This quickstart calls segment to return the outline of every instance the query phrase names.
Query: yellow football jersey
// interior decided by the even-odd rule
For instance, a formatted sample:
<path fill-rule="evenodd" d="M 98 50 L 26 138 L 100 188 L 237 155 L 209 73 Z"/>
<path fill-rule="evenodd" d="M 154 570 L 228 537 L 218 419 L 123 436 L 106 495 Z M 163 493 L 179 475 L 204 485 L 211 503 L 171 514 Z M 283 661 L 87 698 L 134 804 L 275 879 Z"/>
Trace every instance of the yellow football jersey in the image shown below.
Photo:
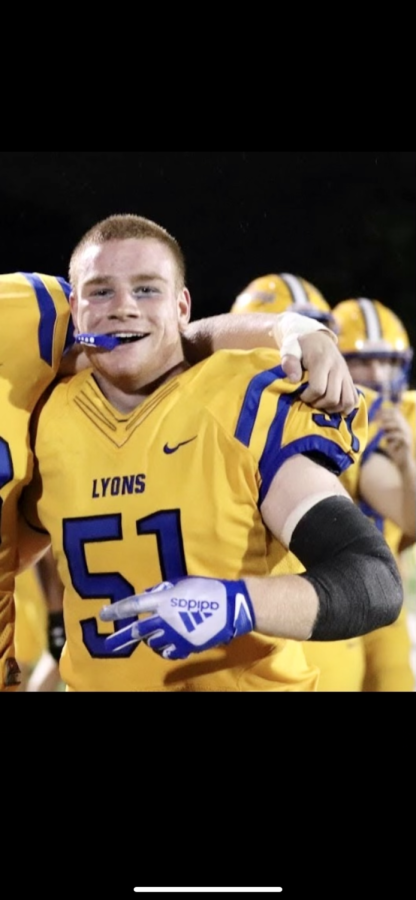
<path fill-rule="evenodd" d="M 347 639 L 334 642 L 316 642 L 310 641 L 304 643 L 305 656 L 308 663 L 318 667 L 320 674 L 317 688 L 318 692 L 362 692 L 366 667 L 365 649 L 363 637 Z"/>
<path fill-rule="evenodd" d="M 404 607 L 397 620 L 389 626 L 375 631 L 363 637 L 366 657 L 366 672 L 363 687 L 363 691 L 410 692 L 415 690 L 415 678 L 411 663 L 411 652 L 412 646 L 408 623 L 408 612 Z M 383 533 L 387 543 L 398 561 L 402 533 L 399 527 L 390 520 L 375 516 L 372 510 L 362 505 L 363 510 L 373 517 L 377 526 Z M 415 455 L 416 441 L 416 391 L 405 391 L 400 399 L 399 409 L 410 426 L 413 437 L 413 451 Z M 380 449 L 384 447 L 384 440 L 382 432 L 376 430 L 377 415 L 369 408 L 369 430 L 374 436 L 374 447 L 379 442 Z M 367 458 L 366 450 L 363 459 Z"/>
<path fill-rule="evenodd" d="M 367 634 L 362 638 L 365 650 L 366 668 L 362 690 L 368 692 L 413 692 L 415 688 L 415 677 L 411 663 L 412 644 L 408 624 L 408 612 L 404 606 L 397 620 L 390 625 Z"/>
<path fill-rule="evenodd" d="M 15 630 L 15 649 L 18 662 L 33 667 L 47 648 L 47 611 L 45 601 L 34 566 L 21 573 L 16 577 L 15 588 L 16 621 Z"/>
<path fill-rule="evenodd" d="M 358 692 L 362 690 L 365 671 L 365 650 L 362 637 L 331 642 L 304 641 L 302 645 L 307 664 L 316 668 L 319 674 L 316 690 L 320 692 Z M 269 559 L 273 575 L 286 574 L 299 574 L 305 571 L 304 567 L 294 555 L 283 548 L 278 542 L 273 541 L 270 548 Z"/>
<path fill-rule="evenodd" d="M 360 459 L 358 467 L 353 466 L 341 476 L 341 480 L 350 494 L 366 515 L 373 519 L 377 527 L 383 534 L 391 550 L 397 557 L 402 536 L 401 529 L 392 521 L 382 517 L 360 498 L 359 485 L 360 471 L 359 466 L 363 466 L 374 451 L 385 449 L 385 442 L 384 433 L 381 427 L 379 419 L 380 412 L 383 405 L 383 397 L 368 388 L 361 388 L 364 393 L 368 408 L 368 440 L 367 445 Z M 416 391 L 406 391 L 400 403 L 400 410 L 410 426 L 413 436 L 413 450 L 416 455 Z"/>
<path fill-rule="evenodd" d="M 68 301 L 69 287 L 64 280 L 46 275 L 17 273 L 0 276 L 0 315 L 2 324 L 0 330 L 0 601 L 0 688 L 3 683 L 2 673 L 6 658 L 12 656 L 14 609 L 12 598 L 16 557 L 16 504 L 23 485 L 29 481 L 33 469 L 28 433 L 30 415 L 42 394 L 55 377 L 67 342 L 73 340 Z"/>
<path fill-rule="evenodd" d="M 61 659 L 61 677 L 71 690 L 102 691 L 202 690 L 206 691 L 315 690 L 318 671 L 305 663 L 301 642 L 273 639 L 252 633 L 183 661 L 164 660 L 142 643 L 110 656 L 105 646 L 105 635 L 112 631 L 113 623 L 102 623 L 97 616 L 103 605 L 144 590 L 164 580 L 190 575 L 235 579 L 269 574 L 269 537 L 258 508 L 277 470 L 289 456 L 304 452 L 319 452 L 337 473 L 352 463 L 367 432 L 365 402 L 348 417 L 320 413 L 300 401 L 303 386 L 291 385 L 284 376 L 278 352 L 270 350 L 222 351 L 164 384 L 129 415 L 117 411 L 103 396 L 90 369 L 60 383 L 42 406 L 38 420 L 35 449 L 39 467 L 24 499 L 26 520 L 50 533 L 53 551 L 65 590 L 64 611 L 67 640 Z"/>

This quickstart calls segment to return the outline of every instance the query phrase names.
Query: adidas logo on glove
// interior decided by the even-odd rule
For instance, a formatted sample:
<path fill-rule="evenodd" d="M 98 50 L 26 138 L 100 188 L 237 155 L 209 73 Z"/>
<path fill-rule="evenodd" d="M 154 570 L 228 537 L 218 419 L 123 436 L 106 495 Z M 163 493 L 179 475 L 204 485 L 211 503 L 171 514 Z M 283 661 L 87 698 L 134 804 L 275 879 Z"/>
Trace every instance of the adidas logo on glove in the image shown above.
<path fill-rule="evenodd" d="M 170 601 L 170 605 L 173 607 L 178 607 L 182 609 L 186 609 L 188 612 L 195 611 L 202 612 L 211 611 L 211 613 L 219 609 L 219 603 L 215 601 L 186 599 L 173 597 Z"/>

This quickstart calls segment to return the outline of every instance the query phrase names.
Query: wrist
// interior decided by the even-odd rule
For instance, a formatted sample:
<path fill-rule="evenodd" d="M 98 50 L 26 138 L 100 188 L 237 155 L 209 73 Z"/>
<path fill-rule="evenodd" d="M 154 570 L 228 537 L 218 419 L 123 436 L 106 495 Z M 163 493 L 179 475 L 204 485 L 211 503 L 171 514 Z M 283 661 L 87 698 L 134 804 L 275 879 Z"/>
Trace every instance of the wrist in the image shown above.
<path fill-rule="evenodd" d="M 254 630 L 256 626 L 255 613 L 251 595 L 246 581 L 241 579 L 231 582 L 224 582 L 232 590 L 234 602 L 234 637 L 236 637 Z"/>
<path fill-rule="evenodd" d="M 336 345 L 338 342 L 337 334 L 322 323 L 308 316 L 297 313 L 282 313 L 277 315 L 272 329 L 275 342 L 282 355 L 296 355 L 300 360 L 302 355 L 299 342 L 302 338 L 312 333 L 321 332 L 328 335 Z"/>

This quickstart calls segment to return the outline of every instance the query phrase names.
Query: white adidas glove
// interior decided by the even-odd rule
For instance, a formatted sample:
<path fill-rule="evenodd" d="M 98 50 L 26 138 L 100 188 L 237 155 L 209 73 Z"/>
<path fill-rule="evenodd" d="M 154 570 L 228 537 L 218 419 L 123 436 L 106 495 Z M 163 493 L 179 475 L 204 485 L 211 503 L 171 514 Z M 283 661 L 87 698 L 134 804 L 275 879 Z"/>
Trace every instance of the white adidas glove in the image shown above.
<path fill-rule="evenodd" d="M 106 638 L 106 647 L 115 653 L 129 645 L 144 640 L 149 647 L 164 658 L 173 659 L 185 659 L 192 653 L 197 653 L 227 642 L 254 629 L 255 624 L 253 607 L 244 580 L 233 581 L 190 576 L 161 584 L 143 594 L 131 596 L 103 608 L 99 617 L 104 621 L 119 621 L 144 612 L 152 612 L 152 616 L 133 622 Z"/>

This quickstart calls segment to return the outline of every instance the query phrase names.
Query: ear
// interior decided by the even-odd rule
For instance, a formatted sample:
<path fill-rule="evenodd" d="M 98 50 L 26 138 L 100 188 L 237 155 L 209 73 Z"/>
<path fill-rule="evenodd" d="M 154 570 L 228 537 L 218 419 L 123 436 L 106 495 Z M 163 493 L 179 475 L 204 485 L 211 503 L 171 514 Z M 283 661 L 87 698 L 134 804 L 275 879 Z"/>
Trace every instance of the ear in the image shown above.
<path fill-rule="evenodd" d="M 186 326 L 189 322 L 191 314 L 191 298 L 189 290 L 185 287 L 179 293 L 177 302 L 178 306 L 178 318 L 179 330 L 182 331 Z"/>
<path fill-rule="evenodd" d="M 75 331 L 77 333 L 78 301 L 75 292 L 72 290 L 69 296 L 68 300 L 71 312 L 73 322 Z"/>

